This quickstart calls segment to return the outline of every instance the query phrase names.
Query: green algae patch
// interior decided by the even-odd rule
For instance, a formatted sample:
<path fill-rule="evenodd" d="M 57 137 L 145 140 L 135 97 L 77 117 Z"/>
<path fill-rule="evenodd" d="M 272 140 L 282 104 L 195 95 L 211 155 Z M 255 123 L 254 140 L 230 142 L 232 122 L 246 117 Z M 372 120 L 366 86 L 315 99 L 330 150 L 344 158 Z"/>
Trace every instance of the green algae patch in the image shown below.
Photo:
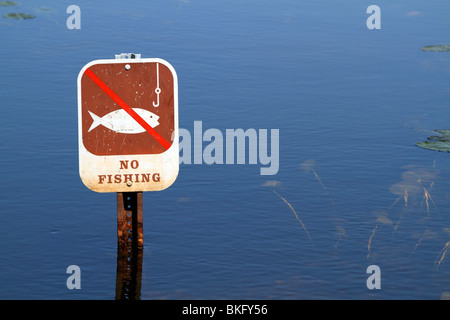
<path fill-rule="evenodd" d="M 24 19 L 31 19 L 35 18 L 35 15 L 31 14 L 19 13 L 8 13 L 3 15 L 5 18 L 19 20 Z"/>
<path fill-rule="evenodd" d="M 18 4 L 17 2 L 9 1 L 0 1 L 0 7 L 7 6 L 17 6 Z"/>
<path fill-rule="evenodd" d="M 430 46 L 425 46 L 421 48 L 422 51 L 439 52 L 450 52 L 450 45 L 428 45 Z"/>
<path fill-rule="evenodd" d="M 431 136 L 427 138 L 429 140 L 425 141 L 416 143 L 416 145 L 422 148 L 435 151 L 444 152 L 450 152 L 450 132 L 449 128 L 444 130 L 436 130 L 434 131 L 440 134 L 440 136 Z"/>

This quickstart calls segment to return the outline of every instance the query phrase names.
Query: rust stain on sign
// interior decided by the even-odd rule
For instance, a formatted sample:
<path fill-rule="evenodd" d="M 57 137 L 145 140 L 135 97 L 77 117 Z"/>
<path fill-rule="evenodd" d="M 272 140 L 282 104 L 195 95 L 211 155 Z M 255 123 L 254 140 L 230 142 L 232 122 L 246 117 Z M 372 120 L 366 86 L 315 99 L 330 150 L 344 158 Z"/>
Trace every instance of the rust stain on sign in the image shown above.
<path fill-rule="evenodd" d="M 96 60 L 86 65 L 80 72 L 78 79 L 79 154 L 81 180 L 89 189 L 99 192 L 121 192 L 154 191 L 165 189 L 174 182 L 178 173 L 178 90 L 177 77 L 172 65 L 161 59 L 116 59 L 112 60 Z"/>

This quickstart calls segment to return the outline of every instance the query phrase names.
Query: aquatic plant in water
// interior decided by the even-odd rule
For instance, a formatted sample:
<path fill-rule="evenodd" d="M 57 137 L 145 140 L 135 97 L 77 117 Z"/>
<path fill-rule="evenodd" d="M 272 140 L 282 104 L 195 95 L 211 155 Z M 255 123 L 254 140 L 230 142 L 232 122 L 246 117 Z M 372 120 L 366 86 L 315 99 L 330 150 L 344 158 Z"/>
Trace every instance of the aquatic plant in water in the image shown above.
<path fill-rule="evenodd" d="M 422 51 L 426 51 L 441 52 L 450 52 L 450 45 L 429 45 L 421 48 Z"/>
<path fill-rule="evenodd" d="M 56 11 L 52 8 L 46 7 L 39 7 L 34 10 L 37 12 L 51 12 Z"/>
<path fill-rule="evenodd" d="M 19 20 L 22 19 L 31 19 L 36 17 L 32 14 L 18 13 L 9 13 L 7 14 L 2 15 L 6 18 Z"/>
<path fill-rule="evenodd" d="M 438 136 L 431 136 L 427 138 L 429 140 L 425 141 L 416 143 L 416 145 L 422 148 L 423 148 L 436 151 L 445 152 L 450 152 L 450 132 L 449 128 L 444 130 L 436 130 L 434 131 L 442 135 Z"/>
<path fill-rule="evenodd" d="M 284 198 L 280 195 L 274 190 L 273 189 L 273 193 L 277 195 L 285 204 L 287 204 L 294 214 L 297 221 L 299 222 L 306 233 L 312 245 L 314 246 L 314 244 L 310 235 L 310 234 L 305 225 L 299 217 L 297 213 L 294 209 L 292 205 Z"/>
<path fill-rule="evenodd" d="M 9 1 L 0 1 L 0 6 L 17 6 L 18 4 L 17 2 Z"/>

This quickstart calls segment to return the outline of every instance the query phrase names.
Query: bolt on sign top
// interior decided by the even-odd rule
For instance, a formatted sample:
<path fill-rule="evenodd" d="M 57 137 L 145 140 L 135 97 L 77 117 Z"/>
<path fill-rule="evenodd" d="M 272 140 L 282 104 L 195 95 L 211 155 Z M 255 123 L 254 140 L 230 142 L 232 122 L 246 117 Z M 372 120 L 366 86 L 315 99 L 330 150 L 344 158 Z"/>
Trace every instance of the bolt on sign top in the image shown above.
<path fill-rule="evenodd" d="M 79 145 L 79 171 L 82 182 L 90 189 L 97 192 L 125 192 L 158 191 L 169 187 L 176 179 L 179 171 L 178 116 L 178 89 L 177 76 L 173 67 L 165 60 L 153 58 L 138 58 L 131 59 L 122 54 L 113 59 L 95 60 L 84 66 L 78 75 L 78 123 Z"/>

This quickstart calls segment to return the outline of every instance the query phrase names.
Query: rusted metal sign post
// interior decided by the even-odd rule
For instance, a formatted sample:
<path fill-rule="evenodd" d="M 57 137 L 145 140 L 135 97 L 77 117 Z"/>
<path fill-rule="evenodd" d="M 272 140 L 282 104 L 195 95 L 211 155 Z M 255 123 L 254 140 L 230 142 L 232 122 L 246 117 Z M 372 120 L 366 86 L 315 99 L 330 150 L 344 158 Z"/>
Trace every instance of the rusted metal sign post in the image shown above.
<path fill-rule="evenodd" d="M 144 59 L 138 54 L 120 54 L 114 59 L 95 60 L 84 66 L 78 75 L 78 124 L 79 146 L 79 171 L 82 182 L 90 189 L 97 192 L 116 192 L 117 198 L 118 257 L 128 257 L 143 248 L 143 191 L 159 191 L 167 188 L 176 180 L 179 170 L 178 119 L 178 85 L 176 71 L 167 61 L 160 59 Z M 137 260 L 133 258 L 124 261 L 139 261 L 139 254 Z"/>
<path fill-rule="evenodd" d="M 116 288 L 116 299 L 121 300 L 138 300 L 140 295 L 142 268 L 143 250 L 143 196 L 142 192 L 121 192 L 117 194 L 117 209 L 118 243 L 117 269 Z"/>

